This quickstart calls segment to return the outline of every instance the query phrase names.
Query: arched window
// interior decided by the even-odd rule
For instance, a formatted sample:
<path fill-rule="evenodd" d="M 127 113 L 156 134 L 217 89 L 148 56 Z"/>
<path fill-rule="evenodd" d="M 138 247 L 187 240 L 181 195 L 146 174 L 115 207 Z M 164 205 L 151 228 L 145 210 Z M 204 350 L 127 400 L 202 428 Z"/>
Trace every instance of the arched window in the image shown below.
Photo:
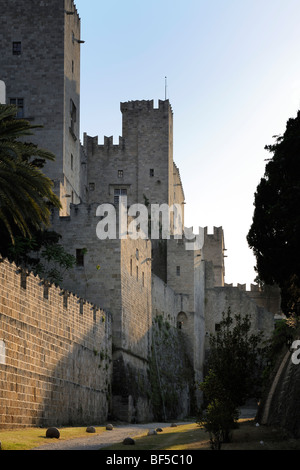
<path fill-rule="evenodd" d="M 180 329 L 185 329 L 187 326 L 187 315 L 183 312 L 179 312 L 179 314 L 177 316 L 177 328 Z"/>
<path fill-rule="evenodd" d="M 5 364 L 6 354 L 5 342 L 2 340 L 0 340 L 0 364 Z"/>

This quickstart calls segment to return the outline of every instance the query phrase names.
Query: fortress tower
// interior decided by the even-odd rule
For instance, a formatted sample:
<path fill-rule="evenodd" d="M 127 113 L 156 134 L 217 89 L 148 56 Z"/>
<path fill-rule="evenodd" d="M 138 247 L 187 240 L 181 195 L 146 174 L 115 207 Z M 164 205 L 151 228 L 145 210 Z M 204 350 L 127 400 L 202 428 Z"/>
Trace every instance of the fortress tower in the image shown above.
<path fill-rule="evenodd" d="M 224 286 L 225 274 L 224 252 L 226 251 L 225 247 L 224 238 L 223 227 L 213 227 L 213 233 L 209 234 L 207 226 L 204 229 L 204 244 L 202 252 L 203 259 L 208 262 L 212 262 L 214 277 L 214 286 L 219 287 Z"/>
<path fill-rule="evenodd" d="M 159 100 L 158 108 L 154 107 L 153 100 L 146 100 L 121 103 L 122 121 L 122 134 L 118 144 L 114 144 L 112 137 L 104 137 L 104 145 L 98 145 L 98 137 L 91 137 L 84 134 L 84 148 L 87 158 L 87 203 L 101 202 L 118 203 L 118 195 L 127 195 L 128 205 L 136 203 L 145 204 L 146 199 L 149 204 L 161 204 L 165 203 L 170 206 L 175 203 L 180 204 L 183 210 L 184 196 L 178 169 L 173 162 L 173 113 L 168 100 L 163 101 Z"/>
<path fill-rule="evenodd" d="M 91 137 L 84 133 L 84 152 L 86 156 L 86 188 L 85 199 L 87 203 L 108 203 L 118 205 L 119 196 L 127 196 L 127 206 L 139 203 L 148 205 L 150 212 L 150 206 L 154 204 L 160 205 L 165 204 L 170 208 L 175 204 L 180 208 L 181 220 L 181 226 L 184 227 L 184 193 L 179 171 L 173 160 L 173 113 L 169 100 L 159 100 L 157 108 L 152 100 L 122 102 L 120 106 L 122 114 L 122 135 L 119 139 L 118 144 L 114 144 L 112 137 L 104 137 L 104 144 L 98 144 L 98 137 Z M 165 281 L 167 280 L 166 267 L 166 248 L 152 239 L 153 272 Z M 173 230 L 173 211 L 170 209 L 170 229 Z"/>
<path fill-rule="evenodd" d="M 73 0 L 31 0 L 26 2 L 22 0 L 0 0 L 1 21 L 0 36 L 1 51 L 0 58 L 0 75 L 6 86 L 6 103 L 18 105 L 18 116 L 26 118 L 33 125 L 42 125 L 43 129 L 37 129 L 32 140 L 41 147 L 53 152 L 56 156 L 56 162 L 46 162 L 45 173 L 55 182 L 55 192 L 60 197 L 63 208 L 62 215 L 68 215 L 70 202 L 78 203 L 80 199 L 80 152 L 79 129 L 80 94 L 80 19 Z"/>

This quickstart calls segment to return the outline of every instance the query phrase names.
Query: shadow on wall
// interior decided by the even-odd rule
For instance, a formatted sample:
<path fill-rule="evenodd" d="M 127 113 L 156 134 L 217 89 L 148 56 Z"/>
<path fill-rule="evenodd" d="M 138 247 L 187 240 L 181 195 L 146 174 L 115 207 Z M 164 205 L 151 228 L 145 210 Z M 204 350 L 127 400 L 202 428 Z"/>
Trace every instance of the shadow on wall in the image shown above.
<path fill-rule="evenodd" d="M 268 393 L 259 409 L 258 420 L 264 424 L 270 426 L 277 426 L 286 431 L 288 435 L 294 438 L 300 438 L 300 402 L 299 398 L 300 382 L 300 364 L 293 364 L 292 355 L 292 351 L 283 350 L 280 361 L 278 361 Z"/>
<path fill-rule="evenodd" d="M 15 265 L 5 261 L 0 263 L 0 339 L 2 345 L 0 359 L 0 389 L 1 395 L 0 428 L 32 426 L 75 425 L 104 421 L 107 417 L 111 400 L 112 350 L 111 329 L 111 319 L 109 314 L 73 295 L 53 286 L 46 288 L 43 281 L 32 274 L 26 274 L 26 285 L 23 276 Z"/>
<path fill-rule="evenodd" d="M 104 422 L 111 416 L 131 422 L 155 419 L 182 418 L 190 413 L 193 389 L 193 369 L 187 357 L 182 331 L 172 327 L 164 319 L 156 318 L 147 336 L 152 338 L 152 346 L 148 360 L 120 348 L 116 350 L 112 345 L 112 320 L 111 315 L 70 293 L 53 286 L 47 286 L 44 281 L 30 273 L 22 272 L 19 268 L 5 260 L 0 263 L 0 389 L 1 395 L 0 428 L 39 426 L 85 425 Z"/>
<path fill-rule="evenodd" d="M 181 419 L 190 415 L 194 410 L 194 371 L 186 350 L 186 341 L 184 329 L 171 327 L 167 321 L 163 321 L 161 315 L 154 319 L 152 331 L 152 342 L 150 368 L 150 373 L 152 388 L 152 397 L 154 416 L 154 420 L 160 420 Z M 182 311 L 180 318 L 186 316 Z"/>
<path fill-rule="evenodd" d="M 147 334 L 151 339 L 150 356 L 146 359 L 128 350 L 113 347 L 112 413 L 110 418 L 135 423 L 155 420 L 164 421 L 172 419 L 181 419 L 190 415 L 194 405 L 194 374 L 193 369 L 186 353 L 184 333 L 175 328 L 159 316 L 154 319 L 152 326 Z M 139 350 L 138 344 L 134 349 Z M 144 344 L 144 337 L 140 342 Z"/>

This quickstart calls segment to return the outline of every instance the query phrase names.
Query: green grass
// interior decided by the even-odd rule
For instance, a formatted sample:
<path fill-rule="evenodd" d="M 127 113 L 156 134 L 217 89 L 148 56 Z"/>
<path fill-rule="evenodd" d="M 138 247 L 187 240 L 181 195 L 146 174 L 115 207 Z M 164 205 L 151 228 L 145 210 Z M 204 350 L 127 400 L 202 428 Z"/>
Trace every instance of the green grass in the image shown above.
<path fill-rule="evenodd" d="M 208 435 L 203 428 L 200 428 L 195 422 L 194 424 L 180 425 L 176 427 L 171 427 L 163 428 L 163 432 L 159 432 L 155 435 L 148 436 L 147 432 L 143 435 L 135 438 L 135 446 L 131 445 L 127 446 L 122 443 L 115 444 L 101 449 L 104 450 L 112 450 L 110 451 L 127 450 L 135 451 L 144 450 L 177 450 L 188 449 L 188 446 L 200 441 L 209 447 L 209 439 Z"/>
<path fill-rule="evenodd" d="M 45 444 L 49 444 L 57 442 L 57 439 L 52 439 L 46 438 L 46 432 L 47 428 L 21 428 L 23 429 L 4 430 L 0 432 L 1 450 L 29 450 Z M 60 436 L 59 441 L 67 440 L 75 438 L 83 437 L 85 438 L 95 436 L 95 434 L 86 433 L 86 427 L 67 427 L 65 428 L 58 428 L 60 432 Z M 105 431 L 105 427 L 95 427 L 98 434 L 101 432 Z"/>
<path fill-rule="evenodd" d="M 123 450 L 133 451 L 146 450 L 168 450 L 172 451 L 189 450 L 210 450 L 209 436 L 204 429 L 195 423 L 163 428 L 163 431 L 153 436 L 144 435 L 135 438 L 135 445 L 131 445 L 127 446 L 120 443 L 105 447 L 101 449 L 114 451 Z M 285 436 L 280 430 L 264 426 L 256 427 L 254 420 L 240 420 L 240 424 L 239 428 L 233 431 L 233 437 L 231 443 L 222 443 L 222 450 L 300 450 L 300 439 L 291 439 Z M 23 428 L 18 430 L 14 430 L 0 431 L 0 439 L 3 450 L 29 450 L 45 444 L 57 443 L 57 439 L 46 439 L 46 428 Z M 60 429 L 60 441 L 83 437 L 86 438 L 96 436 L 86 432 L 86 427 L 68 427 Z M 98 426 L 96 429 L 97 434 L 104 432 L 106 428 Z"/>
<path fill-rule="evenodd" d="M 184 425 L 173 428 L 164 428 L 163 432 L 153 436 L 146 435 L 136 438 L 134 446 L 126 446 L 121 443 L 106 447 L 102 449 L 115 451 L 122 450 L 150 450 L 168 450 L 172 451 L 191 450 L 210 450 L 209 434 L 202 428 L 196 424 Z M 292 439 L 288 438 L 279 430 L 263 426 L 256 427 L 254 420 L 240 420 L 240 424 L 239 428 L 233 431 L 232 442 L 222 444 L 222 450 L 300 450 L 300 439 Z"/>

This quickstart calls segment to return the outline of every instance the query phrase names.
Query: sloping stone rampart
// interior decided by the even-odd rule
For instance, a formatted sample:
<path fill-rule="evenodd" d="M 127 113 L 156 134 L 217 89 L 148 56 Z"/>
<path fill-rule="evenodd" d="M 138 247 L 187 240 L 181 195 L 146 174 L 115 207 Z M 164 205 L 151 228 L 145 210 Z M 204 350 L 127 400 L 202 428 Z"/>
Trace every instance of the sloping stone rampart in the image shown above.
<path fill-rule="evenodd" d="M 300 381 L 300 365 L 293 362 L 292 353 L 293 349 L 289 351 L 285 347 L 278 362 L 273 372 L 274 376 L 269 388 L 267 390 L 267 394 L 262 401 L 259 411 L 258 418 L 261 424 L 278 427 L 284 430 L 289 435 L 294 438 L 300 438 L 300 399 L 299 395 Z"/>

